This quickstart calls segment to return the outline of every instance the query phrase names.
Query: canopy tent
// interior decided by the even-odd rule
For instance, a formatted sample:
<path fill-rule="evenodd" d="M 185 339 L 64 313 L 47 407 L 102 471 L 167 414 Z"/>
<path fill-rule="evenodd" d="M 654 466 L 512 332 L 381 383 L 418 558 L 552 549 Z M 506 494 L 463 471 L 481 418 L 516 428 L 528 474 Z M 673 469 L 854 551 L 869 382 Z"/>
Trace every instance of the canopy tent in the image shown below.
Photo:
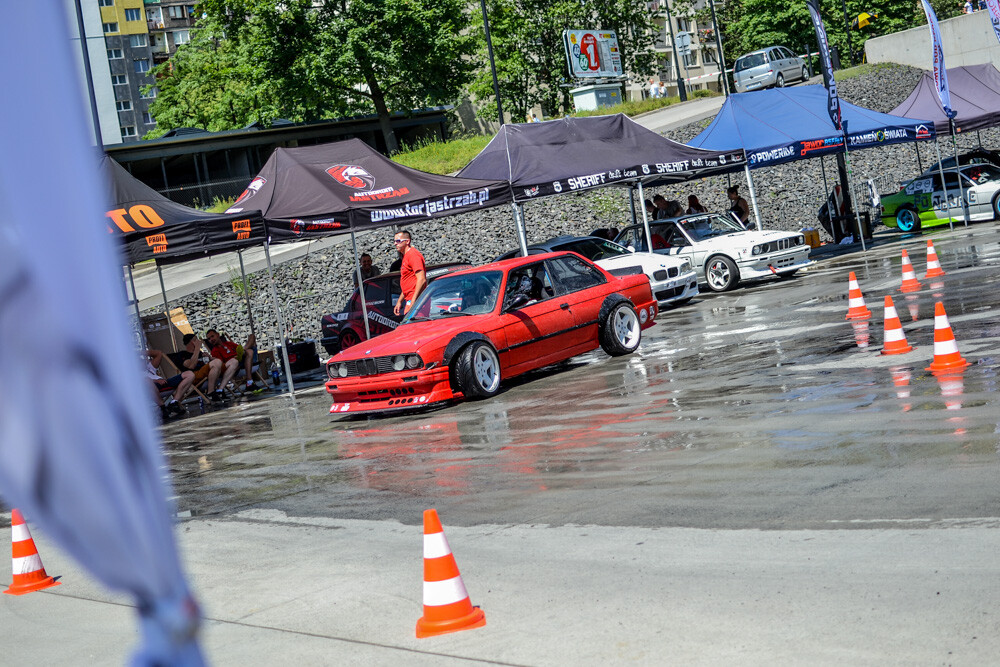
<path fill-rule="evenodd" d="M 266 236 L 265 226 L 258 210 L 243 212 L 239 215 L 208 213 L 179 204 L 161 195 L 129 174 L 124 168 L 107 155 L 102 155 L 99 169 L 110 188 L 108 199 L 113 208 L 106 213 L 109 230 L 121 239 L 125 247 L 125 259 L 129 265 L 148 259 L 178 261 L 197 255 L 225 252 L 262 244 Z"/>
<path fill-rule="evenodd" d="M 741 146 L 746 150 L 748 163 L 751 168 L 770 166 L 799 159 L 816 157 L 844 150 L 843 135 L 834 128 L 827 111 L 828 93 L 823 85 L 809 85 L 790 88 L 781 88 L 730 95 L 713 122 L 690 142 L 691 146 L 709 149 L 720 149 L 725 146 Z M 935 138 L 934 122 L 887 114 L 856 106 L 840 100 L 840 108 L 849 133 L 848 149 L 853 150 Z"/>
<path fill-rule="evenodd" d="M 301 240 L 395 224 L 409 224 L 504 204 L 511 201 L 511 186 L 502 179 L 476 180 L 431 174 L 398 164 L 379 153 L 358 138 L 343 141 L 298 148 L 276 148 L 257 176 L 226 213 L 242 213 L 247 203 L 261 209 L 267 222 L 271 243 Z"/>
<path fill-rule="evenodd" d="M 952 108 L 957 114 L 954 120 L 956 132 L 978 130 L 1000 124 L 1000 72 L 991 64 L 947 68 L 947 72 Z M 908 98 L 893 110 L 891 114 L 925 118 L 932 120 L 938 133 L 949 133 L 948 119 L 942 108 L 932 72 L 925 72 L 920 81 Z"/>
<path fill-rule="evenodd" d="M 646 185 L 674 183 L 710 175 L 741 170 L 745 163 L 744 150 L 721 147 L 709 150 L 691 147 L 675 142 L 641 126 L 623 114 L 618 115 L 575 118 L 571 117 L 539 123 L 505 124 L 491 142 L 458 175 L 462 177 L 507 180 L 513 185 L 515 202 L 524 202 L 536 198 L 617 184 L 628 185 L 640 181 Z"/>

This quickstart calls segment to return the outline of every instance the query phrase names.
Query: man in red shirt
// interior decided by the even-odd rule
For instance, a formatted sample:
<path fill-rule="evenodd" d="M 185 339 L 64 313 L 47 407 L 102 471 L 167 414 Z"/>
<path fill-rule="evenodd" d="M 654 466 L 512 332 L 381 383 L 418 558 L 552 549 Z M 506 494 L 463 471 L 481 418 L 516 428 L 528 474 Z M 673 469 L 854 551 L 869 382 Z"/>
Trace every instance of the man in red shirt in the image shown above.
<path fill-rule="evenodd" d="M 239 370 L 240 366 L 238 356 L 239 345 L 232 341 L 224 340 L 216 330 L 211 329 L 206 332 L 205 339 L 211 351 L 212 357 L 221 360 L 223 364 L 223 376 L 217 389 L 208 396 L 214 401 L 224 401 L 225 397 L 222 389 L 227 386 Z"/>
<path fill-rule="evenodd" d="M 399 315 L 404 315 L 409 312 L 417 297 L 427 285 L 424 256 L 411 245 L 411 234 L 406 231 L 401 231 L 395 234 L 394 243 L 396 248 L 402 255 L 402 261 L 400 269 L 400 283 L 401 293 L 394 308 L 394 314 Z"/>

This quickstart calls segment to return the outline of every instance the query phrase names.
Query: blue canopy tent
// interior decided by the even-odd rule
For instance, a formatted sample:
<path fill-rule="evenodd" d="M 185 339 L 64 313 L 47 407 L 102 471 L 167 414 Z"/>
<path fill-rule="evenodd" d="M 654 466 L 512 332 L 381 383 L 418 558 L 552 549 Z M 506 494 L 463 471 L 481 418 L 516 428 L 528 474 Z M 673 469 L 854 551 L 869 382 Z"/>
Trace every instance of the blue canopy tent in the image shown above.
<path fill-rule="evenodd" d="M 714 149 L 723 146 L 743 147 L 747 155 L 747 176 L 750 169 L 771 166 L 795 160 L 845 152 L 844 137 L 834 126 L 828 114 L 828 91 L 823 85 L 809 85 L 790 88 L 781 88 L 730 95 L 711 124 L 688 144 L 697 148 Z M 900 117 L 856 106 L 841 100 L 840 107 L 848 139 L 847 149 L 852 150 L 932 139 L 936 136 L 934 121 Z M 750 188 L 755 214 L 759 218 L 752 182 Z"/>

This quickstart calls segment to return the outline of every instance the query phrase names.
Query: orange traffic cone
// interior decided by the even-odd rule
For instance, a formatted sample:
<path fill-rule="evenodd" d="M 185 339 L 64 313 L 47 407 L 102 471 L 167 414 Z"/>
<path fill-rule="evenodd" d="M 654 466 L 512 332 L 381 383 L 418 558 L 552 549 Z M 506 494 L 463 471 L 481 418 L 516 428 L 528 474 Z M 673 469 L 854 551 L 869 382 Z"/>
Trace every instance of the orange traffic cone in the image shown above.
<path fill-rule="evenodd" d="M 907 252 L 904 248 L 902 251 L 902 281 L 901 292 L 908 292 L 917 291 L 922 288 L 921 284 L 917 281 L 913 267 Z"/>
<path fill-rule="evenodd" d="M 935 249 L 931 240 L 927 240 L 927 254 L 925 279 L 942 276 L 946 275 L 939 262 Z"/>
<path fill-rule="evenodd" d="M 934 357 L 932 363 L 926 370 L 936 373 L 957 371 L 971 365 L 961 356 L 943 305 L 940 301 L 935 303 Z"/>
<path fill-rule="evenodd" d="M 3 592 L 12 595 L 20 595 L 58 585 L 54 578 L 47 575 L 28 528 L 19 510 L 13 509 L 11 514 L 12 532 L 12 551 L 13 583 Z"/>
<path fill-rule="evenodd" d="M 485 626 L 486 622 L 484 611 L 472 605 L 435 509 L 424 511 L 424 571 L 423 600 L 424 614 L 416 623 L 416 637 L 421 638 Z"/>
<path fill-rule="evenodd" d="M 884 346 L 881 354 L 885 355 L 900 354 L 912 351 L 914 348 L 908 344 L 900 321 L 893 303 L 891 296 L 885 296 L 884 315 Z"/>
<path fill-rule="evenodd" d="M 855 274 L 854 272 L 849 272 L 849 308 L 845 319 L 867 319 L 871 317 L 871 312 L 866 305 Z"/>

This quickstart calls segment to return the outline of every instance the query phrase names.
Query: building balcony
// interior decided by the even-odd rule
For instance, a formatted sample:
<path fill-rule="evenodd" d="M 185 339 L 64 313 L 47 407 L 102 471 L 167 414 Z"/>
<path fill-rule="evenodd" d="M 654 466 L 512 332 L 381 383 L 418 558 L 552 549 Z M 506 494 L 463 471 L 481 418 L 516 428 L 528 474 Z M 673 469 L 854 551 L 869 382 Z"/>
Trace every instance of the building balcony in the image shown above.
<path fill-rule="evenodd" d="M 161 20 L 147 20 L 147 27 L 149 31 L 164 30 L 164 22 Z"/>
<path fill-rule="evenodd" d="M 164 51 L 162 52 L 152 52 L 152 59 L 154 66 L 159 65 L 169 60 L 169 53 Z"/>

